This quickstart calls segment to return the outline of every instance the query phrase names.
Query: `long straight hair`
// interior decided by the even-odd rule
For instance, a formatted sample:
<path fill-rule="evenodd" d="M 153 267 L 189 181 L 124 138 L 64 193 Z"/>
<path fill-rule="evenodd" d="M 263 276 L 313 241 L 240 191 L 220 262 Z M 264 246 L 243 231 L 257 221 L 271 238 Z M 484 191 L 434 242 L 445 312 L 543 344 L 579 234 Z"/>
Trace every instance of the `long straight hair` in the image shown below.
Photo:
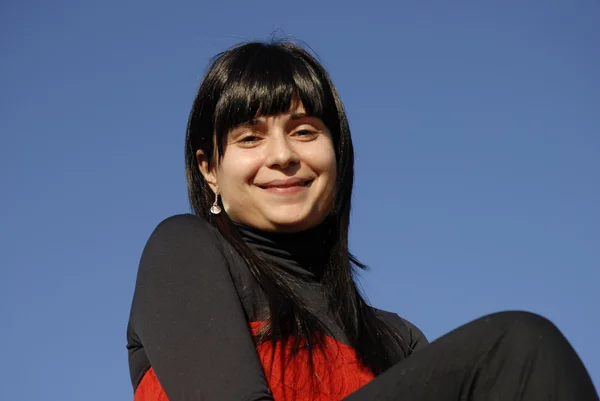
<path fill-rule="evenodd" d="M 217 228 L 243 258 L 252 274 L 266 295 L 269 308 L 266 328 L 258 341 L 292 341 L 292 354 L 303 348 L 310 352 L 320 345 L 327 330 L 324 325 L 308 308 L 290 279 L 276 267 L 258 257 L 243 240 L 226 213 L 215 215 L 208 213 L 215 196 L 199 169 L 196 157 L 197 150 L 202 149 L 211 167 L 217 166 L 225 151 L 226 137 L 231 129 L 257 117 L 281 114 L 289 111 L 293 101 L 299 100 L 308 114 L 321 119 L 330 130 L 336 155 L 337 171 L 334 206 L 327 219 L 329 234 L 326 243 L 328 255 L 322 280 L 328 298 L 330 309 L 362 364 L 377 375 L 406 356 L 407 351 L 400 336 L 374 312 L 362 296 L 355 282 L 356 269 L 366 268 L 349 252 L 348 238 L 354 170 L 354 155 L 349 126 L 342 103 L 326 70 L 308 51 L 293 43 L 283 42 L 258 43 L 253 42 L 236 46 L 216 56 L 212 61 L 201 83 L 192 107 L 187 128 L 185 155 L 189 202 L 194 213 L 207 220 Z"/>

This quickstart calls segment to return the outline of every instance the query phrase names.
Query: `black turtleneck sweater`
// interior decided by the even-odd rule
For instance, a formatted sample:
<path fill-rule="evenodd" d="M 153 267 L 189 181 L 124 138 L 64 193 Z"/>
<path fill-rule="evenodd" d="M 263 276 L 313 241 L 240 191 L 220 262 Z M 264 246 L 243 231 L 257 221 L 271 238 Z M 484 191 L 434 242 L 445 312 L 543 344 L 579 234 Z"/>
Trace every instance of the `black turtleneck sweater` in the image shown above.
<path fill-rule="evenodd" d="M 273 399 L 250 327 L 260 320 L 266 305 L 266 299 L 241 257 L 216 229 L 199 217 L 190 214 L 173 216 L 160 223 L 149 238 L 141 258 L 127 332 L 130 371 L 136 401 L 169 401 L 207 400 L 256 401 Z M 324 295 L 319 281 L 323 273 L 325 227 L 319 227 L 300 233 L 287 234 L 262 232 L 246 226 L 236 225 L 243 238 L 254 251 L 291 275 L 297 278 L 305 300 L 320 314 L 319 318 L 327 325 L 333 340 L 345 344 L 344 332 L 329 319 Z M 406 342 L 406 349 L 414 350 L 428 342 L 418 328 L 393 313 L 377 311 L 398 333 Z"/>

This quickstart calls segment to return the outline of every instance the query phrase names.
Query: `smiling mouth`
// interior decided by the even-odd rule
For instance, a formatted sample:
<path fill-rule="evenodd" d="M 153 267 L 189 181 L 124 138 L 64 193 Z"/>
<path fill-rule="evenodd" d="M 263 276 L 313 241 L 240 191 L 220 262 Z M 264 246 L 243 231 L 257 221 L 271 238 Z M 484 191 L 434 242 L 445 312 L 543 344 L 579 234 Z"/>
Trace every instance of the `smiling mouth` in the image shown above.
<path fill-rule="evenodd" d="M 281 188 L 302 187 L 308 186 L 313 180 L 309 179 L 310 180 L 299 181 L 287 183 L 261 185 L 257 185 L 262 189 Z"/>
<path fill-rule="evenodd" d="M 270 192 L 281 193 L 290 193 L 297 192 L 309 187 L 314 180 L 312 179 L 305 180 L 291 180 L 288 182 L 275 182 L 263 185 L 256 185 L 262 189 Z"/>

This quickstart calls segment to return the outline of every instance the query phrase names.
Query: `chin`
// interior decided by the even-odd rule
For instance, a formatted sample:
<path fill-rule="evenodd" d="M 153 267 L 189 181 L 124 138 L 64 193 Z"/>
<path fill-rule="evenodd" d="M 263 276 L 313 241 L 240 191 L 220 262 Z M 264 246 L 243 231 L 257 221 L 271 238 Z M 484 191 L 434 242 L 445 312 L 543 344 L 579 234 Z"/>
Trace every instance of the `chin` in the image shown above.
<path fill-rule="evenodd" d="M 288 216 L 273 216 L 270 218 L 268 220 L 273 230 L 277 231 L 286 232 L 297 232 L 306 230 L 316 226 L 322 221 L 322 219 L 318 219 L 313 216 L 308 215 L 306 216 L 299 216 L 295 218 L 290 218 L 288 214 Z"/>

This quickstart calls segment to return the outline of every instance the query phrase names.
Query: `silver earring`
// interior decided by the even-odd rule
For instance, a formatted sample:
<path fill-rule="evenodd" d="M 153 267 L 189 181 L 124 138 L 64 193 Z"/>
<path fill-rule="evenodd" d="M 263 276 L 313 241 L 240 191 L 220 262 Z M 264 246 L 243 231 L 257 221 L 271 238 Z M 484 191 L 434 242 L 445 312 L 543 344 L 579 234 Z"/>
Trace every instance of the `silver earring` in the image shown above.
<path fill-rule="evenodd" d="M 220 206 L 218 204 L 218 200 L 219 196 L 217 192 L 215 195 L 215 200 L 213 204 L 210 209 L 210 213 L 216 215 L 220 214 L 222 210 Z"/>

